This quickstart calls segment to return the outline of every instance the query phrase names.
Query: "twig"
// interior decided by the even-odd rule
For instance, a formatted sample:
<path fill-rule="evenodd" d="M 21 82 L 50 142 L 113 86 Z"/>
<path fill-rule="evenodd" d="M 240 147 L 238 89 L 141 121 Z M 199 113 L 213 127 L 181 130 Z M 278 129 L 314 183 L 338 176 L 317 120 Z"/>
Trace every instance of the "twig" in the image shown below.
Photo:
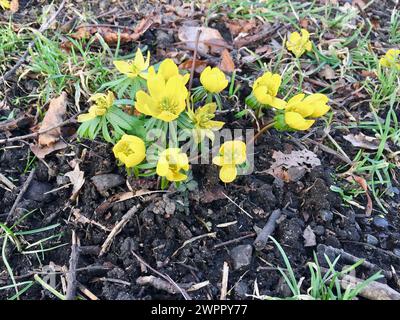
<path fill-rule="evenodd" d="M 100 257 L 107 252 L 117 234 L 121 232 L 124 227 L 129 221 L 136 213 L 140 207 L 140 205 L 135 205 L 137 206 L 132 207 L 121 219 L 114 227 L 101 247 L 101 252 L 100 250 L 99 257 Z"/>
<path fill-rule="evenodd" d="M 275 121 L 274 121 L 267 123 L 264 127 L 259 130 L 250 141 L 249 143 L 255 142 L 259 137 L 262 134 L 269 129 L 275 125 Z"/>
<path fill-rule="evenodd" d="M 29 186 L 34 176 L 36 169 L 37 168 L 33 168 L 30 173 L 22 188 L 17 197 L 12 207 L 7 216 L 6 223 L 10 222 L 13 217 L 15 211 L 18 205 Z"/>
<path fill-rule="evenodd" d="M 223 192 L 221 193 L 232 203 L 237 207 L 244 213 L 249 217 L 252 219 L 254 218 L 250 215 L 250 214 L 237 204 L 227 195 Z"/>
<path fill-rule="evenodd" d="M 66 120 L 53 126 L 40 131 L 29 134 L 24 135 L 10 138 L 2 139 L 0 139 L 0 144 L 3 144 L 11 142 L 23 140 L 31 138 L 33 138 L 39 135 L 47 132 L 59 127 L 77 122 L 75 120 L 76 115 Z"/>
<path fill-rule="evenodd" d="M 228 245 L 242 241 L 242 240 L 256 236 L 256 233 L 254 232 L 247 234 L 240 237 L 223 242 L 218 244 L 214 245 L 213 249 L 215 249 Z"/>
<path fill-rule="evenodd" d="M 77 283 L 76 276 L 76 271 L 79 258 L 79 237 L 78 239 L 74 230 L 72 232 L 72 238 L 71 253 L 69 263 L 69 267 L 68 272 L 66 276 L 67 281 L 66 300 L 75 300 L 76 294 Z"/>
<path fill-rule="evenodd" d="M 140 263 L 144 265 L 152 271 L 167 281 L 175 286 L 186 300 L 192 300 L 191 298 L 183 288 L 182 288 L 173 280 L 167 275 L 163 274 L 150 266 L 148 263 L 143 260 L 143 258 L 142 258 L 132 250 L 131 251 L 131 252 Z"/>
<path fill-rule="evenodd" d="M 223 265 L 222 281 L 221 286 L 221 293 L 220 300 L 226 300 L 228 283 L 229 271 L 229 267 L 227 262 L 225 261 Z"/>
<path fill-rule="evenodd" d="M 179 292 L 176 287 L 176 286 L 169 282 L 157 277 L 151 275 L 149 276 L 142 276 L 137 278 L 136 283 L 139 285 L 150 285 L 159 290 L 163 290 L 172 294 L 175 294 Z"/>
<path fill-rule="evenodd" d="M 194 237 L 190 239 L 185 241 L 172 255 L 171 257 L 173 257 L 183 248 L 187 245 L 193 242 L 206 237 L 211 237 L 215 238 L 216 236 L 216 232 L 212 232 L 210 233 L 204 234 L 197 236 Z"/>
<path fill-rule="evenodd" d="M 241 38 L 234 42 L 234 46 L 235 48 L 239 48 L 247 46 L 260 40 L 267 41 L 273 36 L 277 34 L 276 33 L 279 29 L 285 27 L 286 29 L 286 26 L 279 25 L 277 26 L 276 26 L 271 29 L 271 28 L 267 26 L 263 26 L 262 30 L 261 30 L 257 33 L 253 35 L 245 37 L 246 38 Z"/>
<path fill-rule="evenodd" d="M 36 38 L 29 42 L 27 50 L 25 52 L 13 67 L 7 72 L 6 72 L 2 78 L 0 78 L 0 84 L 4 83 L 9 78 L 12 76 L 25 61 L 29 54 L 30 49 L 33 47 L 36 42 Z M 63 0 L 58 9 L 39 29 L 37 32 L 42 33 L 48 29 L 57 16 L 62 10 L 67 0 Z"/>
<path fill-rule="evenodd" d="M 258 235 L 254 242 L 255 249 L 259 251 L 263 249 L 264 249 L 269 237 L 274 231 L 276 227 L 276 223 L 277 219 L 281 216 L 281 211 L 282 210 L 278 209 L 272 212 L 268 220 L 268 221 L 264 227 Z"/>
<path fill-rule="evenodd" d="M 190 76 L 189 84 L 188 86 L 189 92 L 191 91 L 194 74 L 195 66 L 197 55 L 199 40 L 202 29 L 198 28 L 195 40 L 195 46 L 193 56 L 191 69 Z"/>
<path fill-rule="evenodd" d="M 77 282 L 77 286 L 82 293 L 86 295 L 89 299 L 94 300 L 99 300 L 99 298 L 95 295 L 88 289 L 83 285 L 81 283 Z"/>

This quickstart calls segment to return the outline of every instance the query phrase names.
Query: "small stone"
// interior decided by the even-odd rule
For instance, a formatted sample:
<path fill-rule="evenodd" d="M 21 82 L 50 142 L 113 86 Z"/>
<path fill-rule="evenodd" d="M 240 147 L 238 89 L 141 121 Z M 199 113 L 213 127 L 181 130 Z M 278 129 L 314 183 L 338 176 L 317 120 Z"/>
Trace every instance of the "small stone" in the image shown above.
<path fill-rule="evenodd" d="M 326 222 L 330 222 L 333 218 L 333 213 L 331 211 L 327 210 L 323 210 L 319 212 L 319 215 L 322 220 Z"/>
<path fill-rule="evenodd" d="M 32 180 L 27 190 L 24 195 L 25 200 L 26 199 L 33 200 L 39 202 L 48 202 L 52 199 L 52 194 L 45 194 L 52 189 L 52 187 L 49 183 L 41 182 L 34 180 Z"/>
<path fill-rule="evenodd" d="M 67 184 L 70 183 L 70 179 L 66 176 L 63 176 L 59 175 L 58 177 L 57 175 L 56 181 L 58 186 L 62 186 Z"/>
<path fill-rule="evenodd" d="M 400 257 L 400 249 L 398 248 L 397 248 L 393 250 L 393 252 L 395 255 Z"/>
<path fill-rule="evenodd" d="M 384 218 L 380 216 L 375 216 L 373 219 L 373 225 L 378 228 L 381 229 L 387 229 L 389 225 L 388 221 Z"/>
<path fill-rule="evenodd" d="M 252 256 L 253 248 L 251 245 L 240 245 L 235 247 L 231 250 L 230 255 L 233 261 L 233 265 L 235 270 L 239 269 L 250 264 Z"/>
<path fill-rule="evenodd" d="M 115 174 L 103 174 L 92 177 L 91 180 L 100 194 L 106 191 L 111 188 L 124 184 L 125 180 L 121 175 Z"/>
<path fill-rule="evenodd" d="M 316 225 L 318 226 L 315 226 L 313 230 L 316 235 L 318 236 L 322 236 L 325 232 L 325 228 L 321 225 Z"/>
<path fill-rule="evenodd" d="M 248 286 L 243 280 L 241 281 L 235 285 L 235 296 L 238 298 L 242 298 L 242 299 L 247 297 L 246 294 L 248 294 L 249 290 Z"/>
<path fill-rule="evenodd" d="M 370 234 L 367 234 L 366 237 L 366 241 L 368 244 L 376 246 L 379 242 L 379 240 L 374 236 Z"/>

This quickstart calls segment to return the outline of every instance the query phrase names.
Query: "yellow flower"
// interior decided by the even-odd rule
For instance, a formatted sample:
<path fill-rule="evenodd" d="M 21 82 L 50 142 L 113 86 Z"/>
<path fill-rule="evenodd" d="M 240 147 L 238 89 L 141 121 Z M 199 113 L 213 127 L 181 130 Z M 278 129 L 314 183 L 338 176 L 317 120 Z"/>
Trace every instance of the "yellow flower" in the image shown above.
<path fill-rule="evenodd" d="M 312 94 L 306 97 L 305 98 L 305 94 L 299 94 L 293 97 L 289 100 L 285 109 L 284 119 L 286 124 L 290 127 L 296 130 L 308 130 L 314 123 L 316 121 L 308 118 L 317 118 L 322 116 L 328 112 L 330 108 L 327 104 L 329 99 L 325 95 L 317 93 L 318 94 Z"/>
<path fill-rule="evenodd" d="M 175 120 L 185 108 L 186 104 L 186 99 L 188 95 L 188 91 L 179 76 L 174 76 L 165 81 L 163 77 L 157 74 L 158 75 L 149 75 L 147 82 L 149 93 L 148 94 L 141 90 L 136 93 L 136 99 L 135 108 L 142 113 L 167 122 Z"/>
<path fill-rule="evenodd" d="M 146 153 L 146 149 L 145 144 L 143 140 L 135 136 L 131 135 L 123 135 L 121 139 L 118 142 L 113 148 L 113 152 L 116 159 L 120 160 L 127 168 L 131 168 L 139 164 L 145 159 Z"/>
<path fill-rule="evenodd" d="M 181 152 L 180 148 L 168 148 L 161 153 L 158 160 L 156 170 L 157 174 L 162 177 L 166 177 L 167 180 L 172 181 L 183 181 L 187 179 L 187 175 L 180 171 L 189 171 L 189 162 L 188 158 L 186 154 Z"/>
<path fill-rule="evenodd" d="M 200 81 L 203 86 L 208 92 L 213 93 L 218 93 L 225 89 L 226 88 L 228 84 L 228 80 L 226 78 L 224 73 L 217 67 L 212 68 L 208 65 L 202 72 L 200 76 Z"/>
<path fill-rule="evenodd" d="M 184 86 L 188 81 L 190 77 L 190 74 L 181 75 L 179 71 L 178 67 L 174 62 L 173 60 L 168 58 L 169 59 L 162 60 L 164 61 L 160 64 L 157 75 L 156 73 L 153 66 L 149 68 L 149 77 L 162 76 L 166 82 L 167 81 L 173 77 L 177 77 L 183 82 Z"/>
<path fill-rule="evenodd" d="M 119 60 L 113 62 L 118 71 L 126 75 L 131 78 L 134 78 L 139 76 L 143 78 L 145 78 L 148 76 L 144 72 L 148 69 L 150 60 L 150 53 L 148 50 L 146 61 L 145 61 L 141 51 L 138 47 L 134 60 L 127 61 L 123 61 Z"/>
<path fill-rule="evenodd" d="M 312 49 L 312 44 L 310 40 L 309 41 L 310 36 L 308 31 L 304 29 L 301 29 L 301 36 L 298 32 L 294 32 L 290 34 L 289 39 L 286 43 L 286 48 L 290 51 L 298 58 L 306 51 L 311 51 Z"/>
<path fill-rule="evenodd" d="M 253 94 L 259 103 L 264 105 L 268 105 L 278 109 L 282 109 L 285 107 L 286 103 L 283 99 L 276 98 L 279 88 L 281 84 L 281 76 L 278 74 L 273 74 L 270 72 L 266 72 L 260 77 L 256 79 L 253 85 Z"/>
<path fill-rule="evenodd" d="M 0 0 L 0 6 L 4 9 L 10 9 L 10 1 L 6 0 Z"/>
<path fill-rule="evenodd" d="M 93 95 L 88 101 L 92 101 L 96 102 L 89 108 L 88 113 L 82 114 L 78 116 L 78 122 L 84 122 L 89 121 L 97 117 L 97 116 L 101 116 L 105 114 L 109 108 L 113 105 L 115 98 L 114 94 L 110 91 L 108 91 L 107 95 L 103 93 L 98 93 Z"/>
<path fill-rule="evenodd" d="M 202 107 L 198 108 L 194 113 L 192 109 L 188 111 L 188 115 L 194 125 L 193 134 L 194 140 L 197 144 L 203 141 L 204 138 L 207 137 L 212 141 L 214 140 L 214 135 L 213 131 L 220 130 L 225 123 L 221 121 L 217 121 L 211 120 L 215 117 L 216 105 L 215 103 L 208 103 Z"/>
<path fill-rule="evenodd" d="M 213 158 L 213 163 L 221 167 L 219 174 L 221 180 L 226 183 L 230 183 L 236 178 L 237 174 L 237 170 L 236 165 L 243 164 L 246 160 L 246 144 L 242 141 L 236 140 L 226 142 L 221 146 L 219 151 L 219 155 Z"/>
<path fill-rule="evenodd" d="M 386 53 L 380 60 L 380 64 L 385 67 L 391 68 L 395 68 L 398 70 L 400 70 L 400 50 L 396 49 L 389 49 Z"/>

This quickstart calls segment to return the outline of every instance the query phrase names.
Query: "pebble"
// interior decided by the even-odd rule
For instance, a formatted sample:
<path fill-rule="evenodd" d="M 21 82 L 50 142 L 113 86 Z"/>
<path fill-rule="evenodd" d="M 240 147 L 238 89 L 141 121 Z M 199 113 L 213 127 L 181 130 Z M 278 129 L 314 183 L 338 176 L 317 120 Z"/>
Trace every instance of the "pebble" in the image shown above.
<path fill-rule="evenodd" d="M 333 213 L 331 211 L 327 210 L 323 210 L 319 212 L 319 215 L 322 220 L 326 222 L 330 222 L 333 218 Z"/>
<path fill-rule="evenodd" d="M 251 245 L 240 245 L 235 247 L 230 251 L 230 255 L 233 261 L 233 265 L 235 270 L 239 269 L 250 264 L 252 256 L 253 248 Z"/>
<path fill-rule="evenodd" d="M 393 250 L 393 253 L 398 256 L 400 257 L 400 249 L 398 248 L 397 248 Z"/>
<path fill-rule="evenodd" d="M 91 180 L 100 194 L 111 188 L 121 185 L 125 183 L 125 180 L 123 176 L 116 174 L 100 174 L 102 175 L 97 175 L 91 178 Z"/>
<path fill-rule="evenodd" d="M 368 244 L 376 246 L 379 242 L 379 241 L 375 236 L 368 234 L 366 236 L 366 241 Z"/>
<path fill-rule="evenodd" d="M 33 200 L 39 202 L 47 202 L 51 200 L 52 196 L 52 194 L 45 194 L 52 189 L 52 187 L 49 183 L 41 182 L 34 180 L 30 183 L 30 184 L 27 190 L 24 195 L 25 200 L 26 199 Z"/>
<path fill-rule="evenodd" d="M 325 233 L 325 228 L 321 225 L 317 225 L 313 230 L 316 235 L 321 236 Z"/>
<path fill-rule="evenodd" d="M 241 299 L 248 297 L 245 295 L 249 293 L 249 288 L 247 284 L 242 280 L 243 281 L 238 282 L 235 286 L 235 296 L 238 298 L 243 298 Z"/>
<path fill-rule="evenodd" d="M 373 219 L 373 225 L 378 228 L 381 229 L 387 229 L 389 225 L 388 221 L 384 218 L 380 216 L 375 216 Z"/>

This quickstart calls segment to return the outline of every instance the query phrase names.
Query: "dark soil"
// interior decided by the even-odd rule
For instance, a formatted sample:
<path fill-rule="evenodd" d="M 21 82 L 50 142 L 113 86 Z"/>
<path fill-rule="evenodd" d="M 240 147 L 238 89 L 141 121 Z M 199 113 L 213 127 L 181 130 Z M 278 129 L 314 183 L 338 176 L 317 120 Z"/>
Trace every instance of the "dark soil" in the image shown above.
<path fill-rule="evenodd" d="M 91 180 L 93 176 L 109 173 L 119 174 L 125 181 L 125 172 L 115 164 L 110 145 L 96 141 L 77 141 L 72 133 L 77 126 L 64 129 L 64 137 L 69 144 L 66 149 L 46 157 L 46 162 L 36 161 L 36 172 L 28 190 L 18 206 L 13 221 L 32 210 L 28 217 L 18 224 L 17 230 L 32 230 L 59 223 L 58 228 L 24 237 L 30 244 L 61 231 L 62 235 L 46 243 L 46 247 L 66 245 L 37 256 L 33 254 L 22 255 L 9 241 L 6 254 L 17 281 L 31 279 L 33 273 L 50 264 L 61 267 L 68 266 L 72 230 L 76 230 L 82 248 L 78 266 L 77 280 L 100 299 L 182 299 L 180 295 L 136 284 L 136 278 L 151 273 L 133 256 L 132 251 L 138 254 L 151 266 L 181 284 L 193 284 L 208 280 L 211 284 L 188 294 L 194 299 L 218 299 L 220 295 L 223 262 L 227 261 L 230 267 L 228 290 L 232 288 L 229 299 L 250 299 L 256 281 L 261 294 L 280 297 L 290 295 L 278 271 L 270 266 L 282 266 L 281 256 L 271 241 L 263 251 L 252 251 L 250 264 L 235 270 L 231 250 L 240 245 L 253 245 L 255 235 L 267 222 L 272 211 L 279 208 L 283 212 L 273 236 L 283 247 L 298 277 L 306 277 L 304 288 L 308 287 L 309 275 L 306 263 L 313 260 L 313 252 L 318 252 L 321 264 L 327 266 L 316 246 L 304 247 L 303 232 L 309 225 L 316 236 L 316 243 L 343 249 L 347 252 L 376 264 L 377 270 L 369 270 L 361 266 L 356 273 L 359 278 L 365 278 L 379 270 L 400 270 L 400 241 L 399 194 L 387 200 L 389 213 L 380 221 L 375 211 L 367 218 L 364 210 L 346 205 L 338 195 L 330 190 L 330 186 L 336 184 L 335 169 L 341 161 L 311 144 L 304 146 L 290 136 L 300 138 L 304 133 L 286 134 L 271 130 L 259 139 L 255 147 L 255 169 L 253 174 L 239 177 L 234 183 L 225 186 L 219 181 L 217 167 L 198 165 L 193 167 L 193 176 L 198 185 L 195 191 L 156 193 L 119 202 L 107 202 L 113 195 L 130 190 L 125 182 L 102 193 L 98 192 Z M 285 183 L 265 173 L 271 164 L 273 151 L 291 152 L 306 147 L 316 153 L 323 164 L 311 170 L 296 182 Z M 30 154 L 28 145 L 20 142 L 10 144 L 0 150 L 0 171 L 21 188 L 29 173 L 26 169 Z M 72 214 L 77 209 L 81 215 L 111 229 L 132 206 L 141 204 L 138 212 L 116 237 L 107 253 L 99 258 L 98 253 L 108 234 L 98 226 L 77 222 Z M 45 194 L 70 182 L 64 175 L 71 170 L 71 161 L 83 159 L 79 166 L 85 173 L 86 180 L 76 203 L 70 201 L 72 187 Z M 4 222 L 18 194 L 0 188 L 0 220 Z M 155 178 L 136 180 L 128 177 L 129 185 L 134 190 L 158 190 Z M 22 295 L 23 299 L 55 299 L 50 293 L 37 284 Z M 11 283 L 7 272 L 1 262 L 0 286 Z M 313 128 L 312 139 L 322 141 L 322 124 Z M 156 47 L 157 30 L 150 30 L 142 40 L 151 39 Z M 12 137 L 29 133 L 29 127 L 12 130 Z M 215 237 L 206 236 L 182 246 L 187 240 L 215 231 Z M 250 118 L 232 126 L 252 128 L 252 123 Z M 0 291 L 0 299 L 5 299 L 15 293 L 12 289 Z M 343 132 L 337 130 L 329 134 L 346 146 L 341 136 Z M 225 114 L 217 120 L 233 121 L 232 114 Z M 399 289 L 393 280 L 381 279 L 395 289 Z M 250 215 L 252 219 L 229 200 L 225 194 Z M 340 260 L 337 266 L 338 270 L 349 262 Z M 217 245 L 235 239 L 243 239 L 223 246 Z M 0 116 L 7 116 L 9 111 L 0 110 Z M 348 149 L 349 156 L 355 155 L 356 150 Z M 61 290 L 60 274 L 57 278 L 58 289 Z M 6 137 L 6 132 L 0 132 L 0 139 Z M 226 227 L 218 225 L 235 222 Z M 35 4 L 28 1 L 27 8 Z"/>

